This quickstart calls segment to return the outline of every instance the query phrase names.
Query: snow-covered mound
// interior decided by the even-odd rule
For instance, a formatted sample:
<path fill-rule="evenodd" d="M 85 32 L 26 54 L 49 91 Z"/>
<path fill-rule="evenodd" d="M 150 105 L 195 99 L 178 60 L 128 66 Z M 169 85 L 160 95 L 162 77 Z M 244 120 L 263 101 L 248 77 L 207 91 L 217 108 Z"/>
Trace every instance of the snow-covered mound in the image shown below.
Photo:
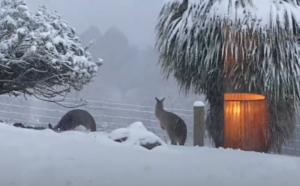
<path fill-rule="evenodd" d="M 74 131 L 89 132 L 87 131 L 91 131 L 89 130 L 85 127 L 81 125 L 80 125 L 76 127 L 75 126 Z"/>
<path fill-rule="evenodd" d="M 57 133 L 50 130 L 27 130 L 0 123 L 0 159 L 1 163 L 0 170 L 0 185 L 7 186 L 11 185 L 26 186 L 97 186 L 101 185 L 106 186 L 181 186 L 185 185 L 192 186 L 252 186 L 256 185 L 263 186 L 298 186 L 300 182 L 299 172 L 300 168 L 300 158 L 240 151 L 208 148 L 204 147 L 181 147 L 175 146 L 171 148 L 164 146 L 157 147 L 150 151 L 140 148 L 133 148 L 113 141 L 103 134 L 97 132 L 93 134 L 74 131 L 63 133 Z M 165 149 L 163 152 L 155 149 Z"/>
<path fill-rule="evenodd" d="M 143 124 L 144 123 L 138 122 L 134 122 L 126 128 L 120 128 L 113 131 L 109 134 L 108 135 L 109 138 L 115 141 L 124 143 L 130 145 L 139 145 L 144 147 L 148 149 L 152 149 L 157 146 L 166 145 L 158 136 L 151 132 L 147 130 Z"/>

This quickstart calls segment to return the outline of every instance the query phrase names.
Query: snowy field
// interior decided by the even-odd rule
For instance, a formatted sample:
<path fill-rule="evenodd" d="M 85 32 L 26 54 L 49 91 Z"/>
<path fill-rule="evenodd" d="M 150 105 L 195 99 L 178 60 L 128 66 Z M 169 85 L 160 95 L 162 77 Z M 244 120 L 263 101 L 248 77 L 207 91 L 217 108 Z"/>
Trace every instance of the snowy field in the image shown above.
<path fill-rule="evenodd" d="M 164 144 L 151 150 L 135 145 L 134 141 L 143 136 L 152 141 L 156 137 L 136 127 L 122 129 L 109 135 L 100 132 L 90 133 L 79 131 L 73 131 L 61 133 L 56 133 L 50 130 L 38 131 L 13 127 L 6 124 L 0 123 L 0 185 L 7 186 L 257 186 L 298 186 L 300 182 L 300 158 L 277 155 L 264 154 L 234 150 L 215 149 L 206 147 L 177 147 Z M 117 143 L 108 137 L 117 137 L 121 133 L 134 136 L 128 138 L 128 143 Z"/>

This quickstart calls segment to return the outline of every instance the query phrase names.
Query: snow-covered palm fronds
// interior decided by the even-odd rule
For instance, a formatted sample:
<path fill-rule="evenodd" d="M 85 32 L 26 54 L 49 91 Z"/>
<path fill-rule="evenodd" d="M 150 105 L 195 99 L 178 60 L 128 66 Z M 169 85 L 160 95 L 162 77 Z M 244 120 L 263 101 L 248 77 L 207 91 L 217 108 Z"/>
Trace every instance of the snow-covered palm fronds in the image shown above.
<path fill-rule="evenodd" d="M 260 93 L 266 95 L 270 106 L 270 145 L 274 147 L 275 145 L 280 146 L 286 138 L 290 137 L 293 129 L 293 114 L 300 101 L 300 86 L 299 81 L 300 61 L 300 0 L 198 0 L 174 0 L 166 3 L 161 12 L 157 24 L 157 48 L 160 54 L 160 63 L 165 76 L 174 75 L 181 88 L 187 91 L 192 88 L 196 93 L 205 93 L 210 102 L 211 108 L 223 106 L 213 104 L 212 94 L 221 96 L 224 92 L 233 91 Z M 215 128 L 211 128 L 211 134 L 222 129 L 221 123 Z M 212 135 L 215 141 L 220 137 L 222 132 L 218 131 L 216 136 Z"/>
<path fill-rule="evenodd" d="M 88 83 L 92 78 L 96 76 L 98 68 L 101 64 L 101 61 L 93 61 L 91 55 L 82 45 L 73 28 L 63 21 L 57 13 L 48 11 L 44 6 L 41 6 L 36 13 L 31 12 L 23 0 L 2 0 L 0 7 L 0 70 L 1 76 L 0 87 L 0 94 L 18 92 L 33 94 L 41 94 L 46 97 L 52 97 L 63 92 L 68 91 L 72 88 L 78 90 L 82 89 L 82 85 Z M 59 92 L 54 89 L 55 85 L 66 87 Z"/>

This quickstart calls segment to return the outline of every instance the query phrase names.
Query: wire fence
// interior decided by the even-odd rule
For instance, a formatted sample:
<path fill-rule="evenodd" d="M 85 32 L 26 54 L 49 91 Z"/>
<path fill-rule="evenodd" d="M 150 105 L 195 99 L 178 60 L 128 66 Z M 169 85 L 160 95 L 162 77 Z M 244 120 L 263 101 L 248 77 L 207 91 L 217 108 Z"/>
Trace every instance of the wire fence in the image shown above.
<path fill-rule="evenodd" d="M 82 102 L 87 104 L 78 108 L 80 108 L 89 111 L 95 119 L 98 130 L 102 130 L 111 131 L 118 128 L 125 127 L 134 122 L 139 121 L 143 123 L 148 130 L 153 132 L 161 138 L 165 140 L 165 134 L 161 128 L 154 114 L 154 106 L 137 105 L 131 104 L 110 102 L 90 100 L 82 100 L 71 98 L 66 98 L 61 104 L 68 106 L 80 105 Z M 0 120 L 10 123 L 21 122 L 30 125 L 46 127 L 50 123 L 55 125 L 70 108 L 65 108 L 55 104 L 39 100 L 31 97 L 26 100 L 22 97 L 12 98 L 8 96 L 2 96 L 0 100 Z M 172 108 L 165 108 L 175 113 L 184 119 L 188 127 L 188 135 L 186 145 L 193 145 L 193 114 L 192 110 Z M 207 145 L 209 145 L 209 140 L 207 140 Z"/>
<path fill-rule="evenodd" d="M 68 106 L 80 105 L 81 103 L 85 103 L 85 106 L 78 107 L 88 111 L 92 114 L 96 121 L 98 130 L 102 130 L 111 131 L 117 128 L 126 127 L 130 124 L 137 121 L 142 122 L 149 131 L 151 131 L 160 137 L 165 140 L 165 134 L 161 128 L 154 114 L 154 105 L 138 105 L 123 103 L 89 100 L 83 100 L 72 98 L 66 98 L 61 104 Z M 50 123 L 55 125 L 70 108 L 65 108 L 55 104 L 39 100 L 31 97 L 26 100 L 22 97 L 13 98 L 8 96 L 0 96 L 0 120 L 10 123 L 21 122 L 30 125 L 46 127 Z M 164 108 L 167 110 L 175 113 L 184 119 L 188 127 L 187 145 L 193 145 L 193 111 L 188 109 L 168 108 Z M 287 144 L 283 147 L 282 154 L 297 156 L 300 156 L 300 125 L 296 125 L 295 135 L 293 139 L 289 140 Z M 205 141 L 205 146 L 212 146 L 210 141 L 206 136 Z"/>

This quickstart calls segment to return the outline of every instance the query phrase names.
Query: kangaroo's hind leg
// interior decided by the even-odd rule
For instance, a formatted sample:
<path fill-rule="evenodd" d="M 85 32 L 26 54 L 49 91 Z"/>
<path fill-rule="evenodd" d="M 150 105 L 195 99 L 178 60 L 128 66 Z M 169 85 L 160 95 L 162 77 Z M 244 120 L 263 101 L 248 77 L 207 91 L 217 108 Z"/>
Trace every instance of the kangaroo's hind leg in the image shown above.
<path fill-rule="evenodd" d="M 168 145 L 172 144 L 171 143 L 171 139 L 167 131 L 165 130 L 163 130 L 163 132 L 165 135 L 165 140 Z"/>
<path fill-rule="evenodd" d="M 186 134 L 182 134 L 179 136 L 178 137 L 177 139 L 178 145 L 184 146 L 186 141 Z"/>
<path fill-rule="evenodd" d="M 171 139 L 171 145 L 177 145 L 177 142 L 173 139 Z"/>
<path fill-rule="evenodd" d="M 177 142 L 176 137 L 174 133 L 170 131 L 167 132 L 171 143 L 171 145 L 177 145 Z"/>
<path fill-rule="evenodd" d="M 179 141 L 179 145 L 184 146 L 185 145 L 185 141 L 181 140 Z"/>
<path fill-rule="evenodd" d="M 174 145 L 184 145 L 184 143 L 182 144 L 182 142 L 180 138 L 176 137 L 174 138 L 174 142 L 175 144 Z"/>

